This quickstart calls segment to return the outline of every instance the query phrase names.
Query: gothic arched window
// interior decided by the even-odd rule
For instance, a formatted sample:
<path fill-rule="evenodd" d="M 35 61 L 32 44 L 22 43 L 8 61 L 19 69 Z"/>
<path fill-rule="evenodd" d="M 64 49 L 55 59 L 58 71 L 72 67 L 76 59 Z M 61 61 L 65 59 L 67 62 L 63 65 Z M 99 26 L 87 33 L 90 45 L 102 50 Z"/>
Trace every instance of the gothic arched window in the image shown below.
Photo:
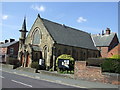
<path fill-rule="evenodd" d="M 36 28 L 33 34 L 33 39 L 32 43 L 35 45 L 41 44 L 40 43 L 41 38 L 40 31 L 37 27 L 37 30 Z"/>
<path fill-rule="evenodd" d="M 67 50 L 68 49 L 64 48 L 64 52 L 62 53 L 67 54 Z"/>

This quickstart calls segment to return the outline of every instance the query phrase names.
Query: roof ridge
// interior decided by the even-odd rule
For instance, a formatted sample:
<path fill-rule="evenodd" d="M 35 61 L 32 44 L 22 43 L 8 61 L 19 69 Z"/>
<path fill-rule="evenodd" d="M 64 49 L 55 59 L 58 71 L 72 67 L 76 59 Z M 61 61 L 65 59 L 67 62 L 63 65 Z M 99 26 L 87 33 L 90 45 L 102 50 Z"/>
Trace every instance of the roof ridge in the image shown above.
<path fill-rule="evenodd" d="M 44 18 L 41 18 L 42 20 L 46 20 L 47 21 L 58 25 L 63 26 L 63 25 L 67 28 L 73 29 L 73 30 L 81 32 L 88 34 L 89 34 L 89 33 L 75 28 L 68 26 L 67 25 L 58 23 Z"/>

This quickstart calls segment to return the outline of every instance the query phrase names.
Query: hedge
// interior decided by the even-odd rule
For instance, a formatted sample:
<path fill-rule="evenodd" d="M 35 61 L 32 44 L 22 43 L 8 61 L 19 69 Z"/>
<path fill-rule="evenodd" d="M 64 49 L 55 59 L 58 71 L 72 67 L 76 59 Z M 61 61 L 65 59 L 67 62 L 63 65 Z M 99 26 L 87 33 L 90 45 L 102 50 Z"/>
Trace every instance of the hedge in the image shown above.
<path fill-rule="evenodd" d="M 101 65 L 102 71 L 105 72 L 115 73 L 119 73 L 120 75 L 120 59 L 115 59 L 107 58 Z"/>
<path fill-rule="evenodd" d="M 21 66 L 21 62 L 16 58 L 12 57 L 7 57 L 7 64 L 14 65 L 14 69 Z"/>
<path fill-rule="evenodd" d="M 38 61 L 35 61 L 31 63 L 31 68 L 39 69 L 39 66 Z"/>
<path fill-rule="evenodd" d="M 120 55 L 114 55 L 110 58 L 113 59 L 120 59 Z"/>
<path fill-rule="evenodd" d="M 95 66 L 100 67 L 101 65 L 105 60 L 106 59 L 98 58 L 90 58 L 86 60 L 87 65 L 90 66 Z"/>

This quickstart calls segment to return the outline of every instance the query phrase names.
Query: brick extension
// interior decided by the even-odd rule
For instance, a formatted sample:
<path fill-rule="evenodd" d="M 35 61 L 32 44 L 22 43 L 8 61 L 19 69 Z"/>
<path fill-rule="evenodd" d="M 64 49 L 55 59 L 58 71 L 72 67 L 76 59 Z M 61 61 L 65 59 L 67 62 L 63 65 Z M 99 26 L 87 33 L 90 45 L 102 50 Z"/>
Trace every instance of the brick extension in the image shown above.
<path fill-rule="evenodd" d="M 114 55 L 120 55 L 120 45 L 119 43 L 116 47 L 109 51 L 107 57 L 112 57 Z"/>

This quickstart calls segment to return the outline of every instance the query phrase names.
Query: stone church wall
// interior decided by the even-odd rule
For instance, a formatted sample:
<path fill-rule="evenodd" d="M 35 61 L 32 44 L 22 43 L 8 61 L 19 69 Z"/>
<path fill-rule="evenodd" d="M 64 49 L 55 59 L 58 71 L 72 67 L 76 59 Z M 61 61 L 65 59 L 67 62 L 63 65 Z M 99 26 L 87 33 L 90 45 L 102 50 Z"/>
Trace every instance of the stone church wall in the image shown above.
<path fill-rule="evenodd" d="M 99 57 L 99 51 L 86 49 L 78 47 L 67 46 L 67 45 L 56 44 L 55 48 L 56 46 L 56 55 L 57 57 L 61 55 L 62 54 L 66 54 L 70 55 L 77 61 L 84 60 L 88 58 L 97 57 Z"/>

